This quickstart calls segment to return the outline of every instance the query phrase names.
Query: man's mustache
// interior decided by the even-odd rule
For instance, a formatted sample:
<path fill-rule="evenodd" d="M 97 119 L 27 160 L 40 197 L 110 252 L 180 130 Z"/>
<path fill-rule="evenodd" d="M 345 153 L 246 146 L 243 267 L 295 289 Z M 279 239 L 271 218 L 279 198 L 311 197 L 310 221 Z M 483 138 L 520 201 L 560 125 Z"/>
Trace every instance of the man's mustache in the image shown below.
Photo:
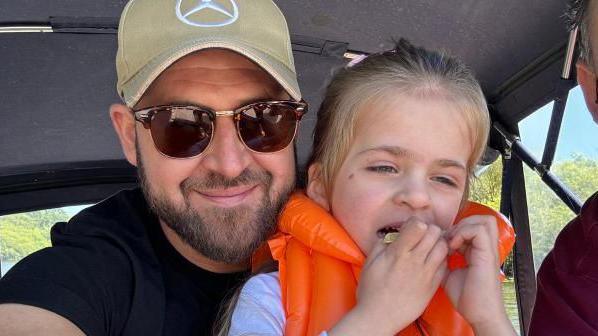
<path fill-rule="evenodd" d="M 215 172 L 210 172 L 204 176 L 198 177 L 189 177 L 182 181 L 181 186 L 182 190 L 186 192 L 191 190 L 214 189 L 223 189 L 245 185 L 252 184 L 261 184 L 268 185 L 271 183 L 272 177 L 271 173 L 264 171 L 258 171 L 246 169 L 237 176 L 233 178 L 229 178 Z"/>

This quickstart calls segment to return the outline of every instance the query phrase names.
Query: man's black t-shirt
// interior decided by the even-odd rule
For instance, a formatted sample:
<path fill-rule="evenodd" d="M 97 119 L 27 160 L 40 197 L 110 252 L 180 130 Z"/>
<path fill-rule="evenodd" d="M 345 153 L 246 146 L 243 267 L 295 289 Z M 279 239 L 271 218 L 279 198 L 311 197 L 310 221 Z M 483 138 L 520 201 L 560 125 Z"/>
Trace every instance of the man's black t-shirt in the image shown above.
<path fill-rule="evenodd" d="M 88 335 L 209 335 L 214 320 L 222 302 L 246 277 L 247 273 L 220 274 L 209 272 L 192 264 L 178 253 L 166 239 L 155 215 L 150 211 L 141 190 L 122 191 L 106 200 L 81 212 L 67 223 L 58 223 L 52 228 L 51 237 L 53 246 L 34 253 L 15 265 L 0 281 L 0 303 L 17 303 L 35 306 L 52 311 L 70 320 Z"/>

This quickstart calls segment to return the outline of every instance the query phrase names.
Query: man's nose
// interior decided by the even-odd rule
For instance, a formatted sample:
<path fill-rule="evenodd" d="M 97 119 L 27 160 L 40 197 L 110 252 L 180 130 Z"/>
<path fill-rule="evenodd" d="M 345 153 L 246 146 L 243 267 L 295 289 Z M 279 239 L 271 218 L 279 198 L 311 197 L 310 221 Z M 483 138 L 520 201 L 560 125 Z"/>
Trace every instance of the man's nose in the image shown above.
<path fill-rule="evenodd" d="M 201 164 L 206 168 L 227 177 L 232 178 L 239 176 L 251 162 L 251 154 L 241 141 L 236 130 L 235 123 L 232 117 L 217 117 L 216 120 L 212 141 L 205 153 Z"/>
<path fill-rule="evenodd" d="M 399 205 L 405 205 L 415 210 L 427 208 L 431 203 L 431 199 L 428 187 L 428 184 L 425 178 L 414 176 L 406 176 L 404 180 L 399 184 L 392 201 Z"/>

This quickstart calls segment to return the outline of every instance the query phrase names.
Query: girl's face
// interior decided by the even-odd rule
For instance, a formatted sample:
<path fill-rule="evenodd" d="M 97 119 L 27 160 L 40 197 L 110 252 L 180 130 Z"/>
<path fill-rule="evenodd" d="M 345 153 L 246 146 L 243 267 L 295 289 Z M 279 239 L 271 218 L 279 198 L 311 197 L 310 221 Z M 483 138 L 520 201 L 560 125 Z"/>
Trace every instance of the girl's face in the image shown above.
<path fill-rule="evenodd" d="M 455 104 L 441 98 L 427 97 L 411 97 L 403 95 L 387 104 L 369 106 L 360 111 L 353 143 L 333 183 L 332 194 L 328 206 L 332 214 L 345 228 L 364 253 L 368 253 L 387 231 L 399 229 L 406 220 L 415 217 L 429 224 L 437 225 L 444 230 L 452 224 L 459 210 L 467 180 L 467 163 L 472 151 L 467 124 Z"/>

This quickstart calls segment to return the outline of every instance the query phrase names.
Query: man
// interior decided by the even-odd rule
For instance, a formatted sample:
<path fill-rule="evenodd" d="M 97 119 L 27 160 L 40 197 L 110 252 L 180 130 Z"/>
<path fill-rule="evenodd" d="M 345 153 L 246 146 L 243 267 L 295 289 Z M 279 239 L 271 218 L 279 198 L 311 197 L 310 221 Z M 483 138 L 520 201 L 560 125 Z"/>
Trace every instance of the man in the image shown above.
<path fill-rule="evenodd" d="M 116 104 L 110 107 L 110 115 L 127 160 L 138 168 L 141 190 L 124 191 L 80 213 L 68 223 L 57 224 L 52 230 L 52 247 L 31 255 L 13 268 L 0 282 L 0 335 L 208 335 L 222 301 L 247 275 L 250 256 L 274 229 L 278 213 L 294 186 L 295 166 L 292 142 L 298 121 L 306 110 L 297 84 L 288 29 L 283 15 L 271 0 L 186 1 L 164 0 L 132 0 L 125 8 L 120 21 L 117 54 L 118 91 L 126 105 Z"/>
<path fill-rule="evenodd" d="M 578 216 L 569 223 L 558 236 L 553 250 L 547 255 L 538 273 L 538 291 L 529 331 L 530 335 L 598 335 L 598 316 L 597 312 L 598 288 L 598 192 L 587 200 Z M 595 121 L 598 121 L 598 99 L 596 67 L 598 63 L 598 55 L 594 52 L 598 41 L 598 0 L 570 0 L 567 16 L 571 21 L 571 27 L 580 27 L 580 58 L 577 64 L 577 78 L 583 92 L 587 106 Z"/>

